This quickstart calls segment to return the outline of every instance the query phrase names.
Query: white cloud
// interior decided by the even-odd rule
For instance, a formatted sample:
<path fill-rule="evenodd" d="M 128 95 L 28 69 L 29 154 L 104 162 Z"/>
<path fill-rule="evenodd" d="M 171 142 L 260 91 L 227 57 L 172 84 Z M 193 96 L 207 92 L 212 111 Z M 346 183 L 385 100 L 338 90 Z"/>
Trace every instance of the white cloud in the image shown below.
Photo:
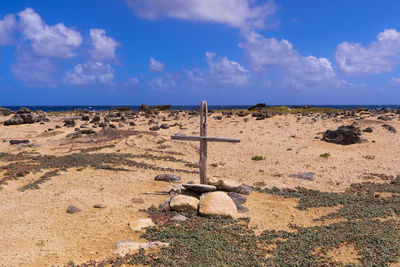
<path fill-rule="evenodd" d="M 90 36 L 93 47 L 89 52 L 93 60 L 98 61 L 115 61 L 117 58 L 115 54 L 115 50 L 119 45 L 119 43 L 112 38 L 107 36 L 105 30 L 101 29 L 91 29 L 90 32 Z"/>
<path fill-rule="evenodd" d="M 152 57 L 150 59 L 149 66 L 149 70 L 156 72 L 159 72 L 163 70 L 165 66 L 162 62 L 158 61 Z"/>
<path fill-rule="evenodd" d="M 343 85 L 344 81 L 337 79 L 331 63 L 327 58 L 319 58 L 312 56 L 303 56 L 295 49 L 291 43 L 283 39 L 280 41 L 274 38 L 266 38 L 255 32 L 250 32 L 246 37 L 246 41 L 238 45 L 246 52 L 253 70 L 266 74 L 273 69 L 276 68 L 282 73 L 284 85 L 300 89 L 321 86 L 338 86 Z"/>
<path fill-rule="evenodd" d="M 178 76 L 176 76 L 170 73 L 167 73 L 163 76 L 165 77 L 158 77 L 148 82 L 149 85 L 151 89 L 155 91 L 159 91 L 163 90 L 163 91 L 172 89 L 176 88 L 177 84 L 178 81 L 180 77 Z"/>
<path fill-rule="evenodd" d="M 80 46 L 82 42 L 82 38 L 79 32 L 71 28 L 66 27 L 65 25 L 61 23 L 51 26 L 46 25 L 39 15 L 31 8 L 27 8 L 18 14 L 19 18 L 19 26 L 23 36 L 27 40 L 29 40 L 33 50 L 37 55 L 58 58 L 70 58 L 75 56 L 73 50 Z"/>
<path fill-rule="evenodd" d="M 400 32 L 393 29 L 387 29 L 377 35 L 377 41 L 372 42 L 368 46 L 364 46 L 360 43 L 348 42 L 344 42 L 338 45 L 336 52 L 336 60 L 340 70 L 349 75 L 358 75 L 375 74 L 392 71 L 396 65 L 400 63 Z"/>
<path fill-rule="evenodd" d="M 39 57 L 25 50 L 20 50 L 22 51 L 18 51 L 18 59 L 16 63 L 12 65 L 11 70 L 14 76 L 17 80 L 21 81 L 27 85 L 33 87 L 43 86 L 44 87 L 55 87 L 57 84 L 57 80 L 55 76 L 57 69 L 53 61 L 46 57 Z"/>
<path fill-rule="evenodd" d="M 257 5 L 260 1 L 252 0 L 167 0 L 125 0 L 128 5 L 132 8 L 137 15 L 152 20 L 159 18 L 172 18 L 188 20 L 221 23 L 236 27 L 243 29 L 254 28 L 254 27 L 261 28 L 265 27 L 269 18 L 274 14 L 277 8 L 273 1 L 267 1 Z"/>
<path fill-rule="evenodd" d="M 238 85 L 239 86 L 247 84 L 250 77 L 249 71 L 242 66 L 238 63 L 234 61 L 231 61 L 226 57 L 214 59 L 216 53 L 206 52 L 206 59 L 208 63 L 210 68 L 209 72 L 214 81 L 218 83 Z"/>
<path fill-rule="evenodd" d="M 110 65 L 99 62 L 86 62 L 88 63 L 80 64 L 76 65 L 72 70 L 68 71 L 64 78 L 64 82 L 69 84 L 76 85 L 82 85 L 105 84 L 111 84 L 114 77 L 114 71 Z"/>
<path fill-rule="evenodd" d="M 14 31 L 16 28 L 16 20 L 14 15 L 10 14 L 11 15 L 7 15 L 1 20 L 0 21 L 0 45 L 6 45 L 11 43 L 13 39 L 12 35 Z"/>
<path fill-rule="evenodd" d="M 140 80 L 136 77 L 133 77 L 129 78 L 126 82 L 125 80 L 124 85 L 129 87 L 133 87 L 137 85 L 138 85 L 139 81 Z"/>

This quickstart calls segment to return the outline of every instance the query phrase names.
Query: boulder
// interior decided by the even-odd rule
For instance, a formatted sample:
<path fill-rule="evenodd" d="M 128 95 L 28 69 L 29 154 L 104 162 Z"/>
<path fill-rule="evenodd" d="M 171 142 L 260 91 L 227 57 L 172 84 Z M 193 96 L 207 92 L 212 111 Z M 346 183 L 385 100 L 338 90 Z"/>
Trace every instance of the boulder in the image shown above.
<path fill-rule="evenodd" d="M 396 133 L 397 132 L 395 128 L 393 126 L 386 124 L 384 124 L 381 126 L 391 132 Z"/>
<path fill-rule="evenodd" d="M 152 242 L 144 243 L 135 241 L 131 239 L 124 239 L 114 244 L 114 249 L 113 254 L 117 254 L 121 257 L 125 256 L 127 254 L 133 254 L 137 252 L 141 249 L 147 250 L 148 249 L 156 249 L 169 246 L 169 243 L 159 242 Z"/>
<path fill-rule="evenodd" d="M 64 126 L 67 127 L 75 127 L 76 124 L 74 119 L 65 119 L 64 122 Z"/>
<path fill-rule="evenodd" d="M 162 129 L 168 129 L 171 127 L 167 124 L 161 124 L 160 127 Z"/>
<path fill-rule="evenodd" d="M 336 130 L 327 130 L 323 135 L 323 136 L 322 140 L 327 142 L 344 145 L 348 145 L 352 144 L 359 143 L 362 141 L 361 134 L 361 132 L 359 128 L 352 125 L 348 125 L 350 126 L 341 126 Z"/>
<path fill-rule="evenodd" d="M 363 130 L 361 131 L 368 133 L 372 133 L 373 132 L 373 128 L 372 127 L 368 127 Z"/>
<path fill-rule="evenodd" d="M 154 180 L 159 181 L 172 182 L 176 182 L 181 180 L 182 178 L 179 176 L 172 174 L 161 174 L 157 175 L 154 179 Z"/>
<path fill-rule="evenodd" d="M 170 205 L 171 209 L 180 212 L 190 212 L 197 211 L 198 207 L 199 201 L 197 198 L 189 196 L 183 195 L 178 195 L 171 198 Z"/>
<path fill-rule="evenodd" d="M 153 219 L 147 218 L 143 219 L 139 219 L 134 221 L 130 223 L 129 224 L 130 229 L 134 231 L 141 231 L 145 229 L 146 227 L 150 227 L 155 226 L 155 225 L 152 220 Z"/>
<path fill-rule="evenodd" d="M 248 195 L 252 192 L 252 187 L 243 184 L 233 180 L 215 178 L 213 179 L 209 179 L 208 183 L 217 187 L 218 189 L 223 190 L 230 192 L 234 192 L 243 194 Z"/>
<path fill-rule="evenodd" d="M 185 189 L 201 193 L 205 192 L 209 192 L 216 191 L 217 189 L 216 187 L 212 185 L 198 184 L 184 184 L 182 185 Z"/>
<path fill-rule="evenodd" d="M 226 192 L 217 191 L 215 192 L 207 193 L 202 195 L 200 199 L 199 208 L 199 213 L 202 215 L 212 216 L 219 215 L 228 215 L 234 218 L 237 217 L 237 209 L 235 204 L 233 200 L 228 196 Z"/>
<path fill-rule="evenodd" d="M 32 111 L 27 108 L 21 108 L 12 118 L 4 122 L 4 126 L 13 125 L 28 124 L 32 123 L 46 121 L 50 121 L 46 118 L 46 114 L 42 111 Z"/>

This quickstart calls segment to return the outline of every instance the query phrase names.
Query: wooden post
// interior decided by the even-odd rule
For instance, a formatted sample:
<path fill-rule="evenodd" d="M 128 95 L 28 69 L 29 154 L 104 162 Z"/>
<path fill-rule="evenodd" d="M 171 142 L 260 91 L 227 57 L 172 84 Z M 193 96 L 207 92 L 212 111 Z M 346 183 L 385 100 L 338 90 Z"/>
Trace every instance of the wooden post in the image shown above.
<path fill-rule="evenodd" d="M 201 141 L 200 142 L 200 158 L 199 162 L 200 176 L 200 183 L 203 184 L 208 184 L 207 175 L 207 141 L 203 140 Z M 208 125 L 207 114 L 208 113 L 206 100 L 201 102 L 200 115 L 200 136 L 205 137 L 207 136 Z"/>

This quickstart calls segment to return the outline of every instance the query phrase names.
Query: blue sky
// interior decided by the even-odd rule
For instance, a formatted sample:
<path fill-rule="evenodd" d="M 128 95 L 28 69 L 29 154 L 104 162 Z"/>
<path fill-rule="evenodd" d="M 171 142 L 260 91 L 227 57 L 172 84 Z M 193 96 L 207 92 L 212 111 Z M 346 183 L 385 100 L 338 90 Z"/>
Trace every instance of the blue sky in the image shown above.
<path fill-rule="evenodd" d="M 252 104 L 258 102 L 276 104 L 399 104 L 400 94 L 400 1 L 344 0 L 274 0 L 30 0 L 14 0 L 0 2 L 0 105 L 134 105 L 143 103 L 154 104 L 197 104 L 205 98 L 210 104 Z"/>

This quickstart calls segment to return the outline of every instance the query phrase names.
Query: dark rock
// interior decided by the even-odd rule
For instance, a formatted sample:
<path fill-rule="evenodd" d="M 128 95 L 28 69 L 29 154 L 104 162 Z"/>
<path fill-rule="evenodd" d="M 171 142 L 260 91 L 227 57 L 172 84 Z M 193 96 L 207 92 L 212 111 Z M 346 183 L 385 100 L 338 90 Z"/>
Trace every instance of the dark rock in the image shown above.
<path fill-rule="evenodd" d="M 170 126 L 167 124 L 161 124 L 160 127 L 162 129 L 169 129 Z"/>
<path fill-rule="evenodd" d="M 12 118 L 4 122 L 5 127 L 6 126 L 11 125 L 28 124 L 37 122 L 50 121 L 46 118 L 46 114 L 42 111 L 34 111 L 34 112 L 26 108 L 21 108 Z"/>
<path fill-rule="evenodd" d="M 157 175 L 154 179 L 154 180 L 159 181 L 172 182 L 176 182 L 181 180 L 181 177 L 178 176 L 173 174 L 161 174 Z"/>
<path fill-rule="evenodd" d="M 314 180 L 316 175 L 316 173 L 314 172 L 302 172 L 304 173 L 290 174 L 287 176 L 292 177 L 293 177 L 305 180 Z"/>
<path fill-rule="evenodd" d="M 87 135 L 96 133 L 97 132 L 92 129 L 83 129 L 85 130 L 81 130 L 82 135 L 83 134 L 87 134 Z"/>
<path fill-rule="evenodd" d="M 253 188 L 250 186 L 243 184 L 241 185 L 240 185 L 236 191 L 238 193 L 246 195 L 250 195 L 251 191 L 252 193 Z"/>
<path fill-rule="evenodd" d="M 89 119 L 90 119 L 88 115 L 82 115 L 81 120 L 84 121 L 89 121 Z"/>
<path fill-rule="evenodd" d="M 95 116 L 92 120 L 91 122 L 99 122 L 100 121 L 100 117 L 99 116 Z"/>
<path fill-rule="evenodd" d="M 154 111 L 169 110 L 171 106 L 169 105 L 157 105 L 151 106 L 144 104 L 143 103 L 139 109 L 139 111 L 149 112 L 150 111 Z"/>
<path fill-rule="evenodd" d="M 160 130 L 160 126 L 156 125 L 151 127 L 148 129 L 152 131 L 156 131 Z"/>
<path fill-rule="evenodd" d="M 60 129 L 62 127 L 58 125 L 55 126 L 56 129 Z"/>
<path fill-rule="evenodd" d="M 246 112 L 242 110 L 242 112 L 241 110 L 238 114 L 237 112 L 237 116 L 242 117 L 244 117 L 248 115 L 249 113 L 250 112 Z"/>
<path fill-rule="evenodd" d="M 368 127 L 363 130 L 361 131 L 368 133 L 372 133 L 373 132 L 373 128 L 372 127 Z"/>
<path fill-rule="evenodd" d="M 65 119 L 64 122 L 64 126 L 67 127 L 75 127 L 76 124 L 74 119 Z"/>
<path fill-rule="evenodd" d="M 248 108 L 248 110 L 256 110 L 265 109 L 266 107 L 266 103 L 259 103 L 255 105 Z"/>
<path fill-rule="evenodd" d="M 244 196 L 238 193 L 234 192 L 228 192 L 228 196 L 232 199 L 237 207 L 238 207 L 246 202 L 247 198 Z"/>
<path fill-rule="evenodd" d="M 241 206 L 237 207 L 238 214 L 239 213 L 246 213 L 250 210 L 246 207 L 244 206 Z"/>
<path fill-rule="evenodd" d="M 392 120 L 392 118 L 384 115 L 380 116 L 376 119 L 384 121 L 388 121 Z"/>
<path fill-rule="evenodd" d="M 28 140 L 11 140 L 9 141 L 10 145 L 15 145 L 20 144 L 27 143 L 31 142 Z"/>
<path fill-rule="evenodd" d="M 82 211 L 81 209 L 75 206 L 71 205 L 69 205 L 66 211 L 67 213 L 72 214 Z"/>
<path fill-rule="evenodd" d="M 98 124 L 98 126 L 103 128 L 108 126 L 107 125 L 107 124 L 103 122 L 102 122 Z"/>
<path fill-rule="evenodd" d="M 200 193 L 216 191 L 217 189 L 216 187 L 212 185 L 200 184 L 184 184 L 182 185 L 185 189 Z"/>
<path fill-rule="evenodd" d="M 117 126 L 113 124 L 109 124 L 109 127 L 115 129 L 117 128 Z"/>
<path fill-rule="evenodd" d="M 344 145 L 348 145 L 352 144 L 359 143 L 362 141 L 361 134 L 361 132 L 359 128 L 352 125 L 348 125 L 350 126 L 341 126 L 336 130 L 327 130 L 323 135 L 322 141 L 323 140 L 327 142 L 339 144 Z"/>
<path fill-rule="evenodd" d="M 0 115 L 5 116 L 7 116 L 12 114 L 12 111 L 10 109 L 2 107 L 0 107 Z"/>
<path fill-rule="evenodd" d="M 381 126 L 391 132 L 396 133 L 397 132 L 395 128 L 393 126 L 386 124 L 385 124 Z"/>
<path fill-rule="evenodd" d="M 93 208 L 98 208 L 99 209 L 106 208 L 106 206 L 104 204 L 100 203 L 93 205 Z"/>
<path fill-rule="evenodd" d="M 78 132 L 71 133 L 66 136 L 67 139 L 73 139 L 78 138 L 82 136 L 82 134 L 79 130 Z"/>
<path fill-rule="evenodd" d="M 222 116 L 218 115 L 218 116 L 213 117 L 217 120 L 222 120 Z"/>

